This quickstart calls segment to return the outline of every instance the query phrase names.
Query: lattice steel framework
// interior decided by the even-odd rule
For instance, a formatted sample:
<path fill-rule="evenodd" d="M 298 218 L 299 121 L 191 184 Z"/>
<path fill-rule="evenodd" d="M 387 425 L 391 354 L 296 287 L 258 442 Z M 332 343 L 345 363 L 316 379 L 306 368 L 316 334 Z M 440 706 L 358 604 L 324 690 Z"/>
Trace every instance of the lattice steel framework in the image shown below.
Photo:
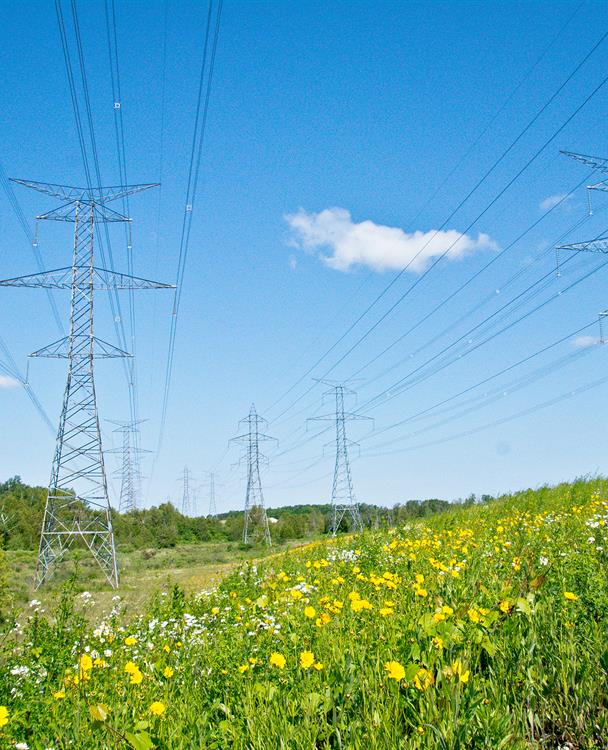
<path fill-rule="evenodd" d="M 212 472 L 210 472 L 209 477 L 209 508 L 208 515 L 210 518 L 214 518 L 217 516 L 217 512 L 215 490 L 215 474 Z"/>
<path fill-rule="evenodd" d="M 336 535 L 346 515 L 350 515 L 352 529 L 357 531 L 363 528 L 354 490 L 348 448 L 359 445 L 346 437 L 346 422 L 353 420 L 373 420 L 369 417 L 345 411 L 344 404 L 344 395 L 355 396 L 356 392 L 348 388 L 343 384 L 325 380 L 320 380 L 323 384 L 329 385 L 331 389 L 324 393 L 324 397 L 331 395 L 335 400 L 335 413 L 311 418 L 307 421 L 335 421 L 335 465 L 331 499 L 332 513 L 332 519 L 330 529 L 332 536 Z"/>
<path fill-rule="evenodd" d="M 559 273 L 559 250 L 568 250 L 576 252 L 587 252 L 604 254 L 608 254 L 608 235 L 597 237 L 593 239 L 576 243 L 572 243 L 561 245 L 556 248 L 557 256 L 557 265 Z M 600 173 L 608 174 L 608 158 L 590 156 L 569 152 L 562 151 L 563 154 L 592 167 Z M 607 340 L 605 334 L 606 322 L 608 318 L 608 310 L 599 313 L 599 322 L 600 334 L 599 343 L 605 344 Z M 591 195 L 591 191 L 596 190 L 604 192 L 608 192 L 608 179 L 587 186 L 588 194 Z M 591 199 L 589 199 L 589 213 L 592 213 L 591 204 Z"/>
<path fill-rule="evenodd" d="M 121 457 L 121 468 L 114 474 L 121 477 L 121 486 L 119 502 L 119 512 L 127 513 L 137 509 L 141 495 L 141 469 L 140 456 L 149 452 L 138 445 L 137 437 L 139 433 L 138 425 L 147 420 L 114 421 L 108 420 L 119 426 L 113 431 L 122 435 L 122 444 L 120 448 L 107 452 L 119 453 Z"/>
<path fill-rule="evenodd" d="M 94 294 L 95 290 L 171 288 L 171 285 L 144 280 L 96 267 L 94 263 L 95 225 L 99 222 L 131 222 L 129 218 L 107 207 L 107 203 L 154 186 L 149 184 L 125 186 L 84 188 L 23 180 L 12 181 L 60 199 L 63 204 L 36 218 L 74 223 L 73 257 L 71 267 L 0 281 L 1 286 L 71 289 L 71 298 L 69 335 L 35 352 L 32 356 L 68 359 L 68 371 L 41 533 L 35 581 L 36 589 L 46 582 L 52 570 L 77 540 L 86 546 L 104 573 L 109 584 L 116 589 L 119 580 L 94 378 L 94 359 L 131 356 L 94 335 Z"/>
<path fill-rule="evenodd" d="M 182 489 L 181 512 L 183 516 L 189 516 L 193 513 L 192 502 L 192 493 L 190 485 L 191 481 L 193 478 L 191 473 L 187 466 L 185 466 L 179 479 L 182 483 Z"/>
<path fill-rule="evenodd" d="M 261 453 L 259 446 L 260 442 L 275 441 L 277 440 L 259 431 L 261 426 L 267 426 L 267 421 L 258 415 L 252 403 L 249 415 L 238 424 L 246 425 L 246 432 L 232 439 L 232 441 L 245 445 L 244 457 L 247 462 L 247 484 L 244 515 L 243 540 L 245 544 L 263 541 L 270 547 L 272 543 L 268 519 L 265 508 L 260 472 L 260 464 L 269 462 L 267 457 Z"/>

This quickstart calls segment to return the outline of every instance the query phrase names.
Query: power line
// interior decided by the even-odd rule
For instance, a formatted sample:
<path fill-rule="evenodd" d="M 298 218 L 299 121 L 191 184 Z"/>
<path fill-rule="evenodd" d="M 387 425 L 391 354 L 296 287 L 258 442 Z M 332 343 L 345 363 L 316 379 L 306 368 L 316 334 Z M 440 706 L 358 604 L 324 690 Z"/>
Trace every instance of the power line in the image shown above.
<path fill-rule="evenodd" d="M 190 235 L 200 173 L 200 167 L 205 135 L 220 27 L 223 0 L 218 0 L 210 56 L 209 51 L 213 14 L 213 0 L 209 1 L 207 22 L 198 91 L 196 112 L 189 165 L 187 185 L 180 240 L 176 281 L 176 291 L 174 297 L 170 334 L 161 412 L 161 421 L 157 451 L 160 451 L 165 428 L 173 368 L 178 319 L 189 247 Z M 207 63 L 209 56 L 209 63 L 207 76 Z"/>
<path fill-rule="evenodd" d="M 336 348 L 367 314 L 388 292 L 410 267 L 413 262 L 439 232 L 443 230 L 452 218 L 477 190 L 533 125 L 608 36 L 607 31 L 590 50 L 519 134 L 495 161 L 428 240 L 398 273 L 338 340 L 286 391 L 268 408 L 273 408 L 300 383 L 313 372 L 320 363 Z M 489 210 L 555 139 L 582 109 L 601 89 L 608 81 L 608 75 L 599 84 L 529 159 L 463 231 L 461 236 L 467 233 Z M 370 335 L 419 284 L 453 248 L 458 240 L 455 240 L 443 253 L 436 257 L 430 265 L 381 316 L 321 377 L 326 377 Z M 279 418 L 310 392 L 311 388 L 291 402 L 275 419 Z"/>

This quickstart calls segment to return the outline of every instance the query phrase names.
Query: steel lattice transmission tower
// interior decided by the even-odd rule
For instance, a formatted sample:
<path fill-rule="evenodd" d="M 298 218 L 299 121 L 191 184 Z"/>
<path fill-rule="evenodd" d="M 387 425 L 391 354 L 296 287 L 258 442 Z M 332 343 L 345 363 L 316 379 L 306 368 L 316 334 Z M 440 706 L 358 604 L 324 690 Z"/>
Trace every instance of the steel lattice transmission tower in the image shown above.
<path fill-rule="evenodd" d="M 216 518 L 217 514 L 216 497 L 216 487 L 215 472 L 208 472 L 208 495 L 209 501 L 208 518 Z"/>
<path fill-rule="evenodd" d="M 94 378 L 94 359 L 131 356 L 94 335 L 94 291 L 99 290 L 171 288 L 171 285 L 154 282 L 98 267 L 94 264 L 95 227 L 98 222 L 131 222 L 130 218 L 108 208 L 107 203 L 155 186 L 145 185 L 82 188 L 23 180 L 12 181 L 59 199 L 62 203 L 59 207 L 36 218 L 74 223 L 72 266 L 2 281 L 0 286 L 71 289 L 71 298 L 69 335 L 37 351 L 32 356 L 68 359 L 68 372 L 42 526 L 35 581 L 36 589 L 46 581 L 54 565 L 58 563 L 77 540 L 88 548 L 112 587 L 117 587 L 119 578 L 101 437 Z"/>
<path fill-rule="evenodd" d="M 211 471 L 209 479 L 209 507 L 208 516 L 214 519 L 217 515 L 217 511 L 215 492 L 215 474 Z"/>
<path fill-rule="evenodd" d="M 137 509 L 141 492 L 141 472 L 140 455 L 151 452 L 140 447 L 137 443 L 137 437 L 139 433 L 138 425 L 146 420 L 115 421 L 108 420 L 119 426 L 113 431 L 122 435 L 122 447 L 108 452 L 119 453 L 121 457 L 121 467 L 115 474 L 121 477 L 121 486 L 119 504 L 119 511 L 124 514 Z"/>
<path fill-rule="evenodd" d="M 581 242 L 565 244 L 557 247 L 555 251 L 566 250 L 578 252 L 587 252 L 604 254 L 608 254 L 608 235 Z M 608 174 L 608 158 L 588 156 L 571 152 L 562 152 L 563 154 L 592 167 L 600 173 Z M 608 178 L 597 183 L 586 186 L 590 196 L 592 190 L 598 190 L 604 192 L 608 192 Z M 608 318 L 608 309 L 599 314 L 600 332 L 600 343 L 606 343 L 606 339 L 604 335 L 604 326 L 605 322 Z M 591 199 L 589 202 L 589 213 L 591 213 Z M 558 256 L 558 274 L 559 272 L 559 254 Z"/>
<path fill-rule="evenodd" d="M 192 504 L 192 493 L 190 485 L 191 481 L 193 478 L 191 473 L 187 466 L 185 466 L 179 479 L 182 483 L 182 489 L 181 512 L 182 515 L 187 516 L 191 515 L 193 511 Z"/>
<path fill-rule="evenodd" d="M 260 464 L 269 462 L 267 457 L 260 452 L 259 446 L 261 442 L 277 440 L 259 431 L 261 426 L 267 426 L 267 421 L 258 415 L 252 403 L 249 415 L 238 423 L 246 426 L 246 432 L 232 439 L 231 442 L 237 442 L 245 445 L 244 457 L 247 462 L 247 484 L 244 515 L 243 542 L 247 544 L 263 540 L 268 546 L 272 544 L 269 525 L 265 507 L 260 474 Z"/>
<path fill-rule="evenodd" d="M 346 422 L 353 420 L 373 420 L 369 417 L 345 411 L 344 404 L 344 395 L 353 396 L 357 394 L 343 384 L 325 380 L 318 380 L 320 382 L 330 386 L 330 390 L 324 393 L 324 397 L 331 395 L 335 400 L 335 413 L 311 418 L 307 421 L 335 421 L 335 465 L 331 499 L 332 513 L 331 529 L 332 537 L 336 535 L 345 516 L 350 515 L 353 530 L 362 530 L 362 523 L 354 491 L 348 448 L 359 444 L 348 439 L 346 433 Z"/>

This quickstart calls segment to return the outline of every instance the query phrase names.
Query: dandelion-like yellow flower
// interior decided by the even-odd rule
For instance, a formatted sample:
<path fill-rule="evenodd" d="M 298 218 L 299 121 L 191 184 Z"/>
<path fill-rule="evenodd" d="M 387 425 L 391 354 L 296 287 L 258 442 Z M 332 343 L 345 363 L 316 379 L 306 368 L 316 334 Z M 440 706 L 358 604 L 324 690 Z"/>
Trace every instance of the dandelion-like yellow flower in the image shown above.
<path fill-rule="evenodd" d="M 565 591 L 564 594 L 564 598 L 569 601 L 575 601 L 579 599 L 579 596 L 574 593 L 569 591 Z"/>
<path fill-rule="evenodd" d="M 174 676 L 174 670 L 172 667 L 168 666 L 163 670 L 163 676 L 168 679 Z"/>
<path fill-rule="evenodd" d="M 129 636 L 124 639 L 124 641 L 125 645 L 129 646 L 133 646 L 137 643 L 137 639 L 133 636 Z"/>
<path fill-rule="evenodd" d="M 83 672 L 88 672 L 92 669 L 93 665 L 93 660 L 89 655 L 85 653 L 80 657 L 79 664 L 81 676 Z"/>
<path fill-rule="evenodd" d="M 314 653 L 310 651 L 303 651 L 300 655 L 300 667 L 304 669 L 308 669 L 314 665 L 315 661 Z"/>
<path fill-rule="evenodd" d="M 280 669 L 282 669 L 285 667 L 286 661 L 285 657 L 281 654 L 277 652 L 273 652 L 270 656 L 269 662 L 271 666 L 275 666 Z"/>
<path fill-rule="evenodd" d="M 311 619 L 315 617 L 316 613 L 316 610 L 311 606 L 306 606 L 304 610 L 304 614 L 307 618 Z"/>
<path fill-rule="evenodd" d="M 390 607 L 383 607 L 379 610 L 379 614 L 384 617 L 386 617 L 394 614 L 394 609 Z"/>
<path fill-rule="evenodd" d="M 383 664 L 388 673 L 388 677 L 393 680 L 400 681 L 404 679 L 405 675 L 405 669 L 399 662 L 395 661 L 390 661 Z"/>
<path fill-rule="evenodd" d="M 65 698 L 65 691 L 61 690 L 52 693 L 54 699 L 57 700 L 61 700 Z"/>
<path fill-rule="evenodd" d="M 510 610 L 510 603 L 508 599 L 504 599 L 506 600 L 501 601 L 499 605 L 499 609 L 504 613 L 508 613 Z"/>
<path fill-rule="evenodd" d="M 467 614 L 468 614 L 469 619 L 474 623 L 478 623 L 482 620 L 481 619 L 479 612 L 475 609 L 469 609 Z"/>
<path fill-rule="evenodd" d="M 428 687 L 434 684 L 434 680 L 433 676 L 431 672 L 424 668 L 420 668 L 416 674 L 414 678 L 414 685 L 418 690 L 422 691 L 426 691 Z"/>
<path fill-rule="evenodd" d="M 8 724 L 9 718 L 9 713 L 8 709 L 4 706 L 0 706 L 0 727 L 2 727 Z"/>
<path fill-rule="evenodd" d="M 324 665 L 322 663 L 318 662 L 317 662 L 313 664 L 313 668 L 317 671 L 319 672 L 323 670 L 324 669 Z"/>
<path fill-rule="evenodd" d="M 242 674 L 249 670 L 249 664 L 243 664 L 238 667 L 238 671 Z"/>
<path fill-rule="evenodd" d="M 130 661 L 124 666 L 124 672 L 130 675 L 130 685 L 137 685 L 141 683 L 143 679 L 143 675 L 138 666 L 134 662 Z"/>
<path fill-rule="evenodd" d="M 138 685 L 142 682 L 143 678 L 143 673 L 142 675 L 141 671 L 137 670 L 137 672 L 132 673 L 130 676 L 130 684 L 133 685 Z"/>
<path fill-rule="evenodd" d="M 149 708 L 149 712 L 156 716 L 162 716 L 165 711 L 165 706 L 162 702 L 156 701 L 151 704 Z"/>

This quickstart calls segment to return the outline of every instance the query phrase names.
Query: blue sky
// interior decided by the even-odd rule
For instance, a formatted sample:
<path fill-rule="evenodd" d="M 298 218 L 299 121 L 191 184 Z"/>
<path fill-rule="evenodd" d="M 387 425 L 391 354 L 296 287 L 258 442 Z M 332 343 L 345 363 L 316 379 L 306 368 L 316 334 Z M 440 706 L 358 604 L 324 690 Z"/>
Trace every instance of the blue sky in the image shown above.
<path fill-rule="evenodd" d="M 242 507 L 244 485 L 236 448 L 225 449 L 253 400 L 279 441 L 264 477 L 268 506 L 329 500 L 333 457 L 306 418 L 330 410 L 312 376 L 348 379 L 360 370 L 358 405 L 376 422 L 348 425 L 362 452 L 352 454 L 355 486 L 359 500 L 387 504 L 414 498 L 505 491 L 605 470 L 606 423 L 603 405 L 608 382 L 537 411 L 536 406 L 595 382 L 604 375 L 606 350 L 572 338 L 448 404 L 460 407 L 382 431 L 475 384 L 591 322 L 608 304 L 602 256 L 587 254 L 571 259 L 558 279 L 552 247 L 558 240 L 579 241 L 596 237 L 608 229 L 608 195 L 596 192 L 590 218 L 583 181 L 591 169 L 558 154 L 561 149 L 608 157 L 605 135 L 608 85 L 603 85 L 477 222 L 473 222 L 603 81 L 608 60 L 608 40 L 603 41 L 461 208 L 442 226 L 469 192 L 554 95 L 608 29 L 606 3 L 388 2 L 239 2 L 225 0 L 180 314 L 168 416 L 161 452 L 144 460 L 146 505 L 180 496 L 177 476 L 186 463 L 202 484 L 205 470 L 217 469 L 219 510 Z M 170 282 L 175 279 L 206 14 L 204 4 L 116 1 L 116 15 L 128 181 L 162 183 L 162 191 L 132 198 L 135 274 Z M 84 176 L 53 2 L 7 5 L 0 31 L 2 72 L 2 167 L 9 176 L 81 185 Z M 171 315 L 171 292 L 135 293 L 138 394 L 143 447 L 156 447 Z M 20 388 L 0 380 L 0 478 L 18 474 L 30 483 L 47 484 L 55 439 Z M 92 0 L 78 7 L 103 182 L 115 185 L 119 179 L 103 2 Z M 23 371 L 27 354 L 59 336 L 44 291 L 4 288 L 0 293 L 0 336 Z M 1 277 L 36 272 L 35 258 L 5 194 L 1 193 Z M 122 366 L 117 362 L 100 362 L 96 374 L 101 418 L 127 419 L 129 402 Z M 28 378 L 52 420 L 57 422 L 65 378 L 65 362 L 34 360 Z M 39 247 L 47 269 L 69 264 L 71 225 L 41 225 Z M 308 376 L 302 376 L 343 334 L 431 236 L 433 241 L 372 309 Z M 554 296 L 538 311 L 475 349 L 495 328 L 466 333 L 513 299 L 497 330 Z M 341 358 L 421 275 L 456 235 L 467 234 L 358 346 Z M 27 219 L 56 205 L 44 196 L 16 187 L 15 193 Z M 388 402 L 367 402 L 418 368 L 426 376 Z M 507 247 L 487 270 L 373 363 L 376 357 Z M 107 300 L 98 294 L 96 332 L 117 344 Z M 127 270 L 125 238 L 120 228 L 111 236 L 116 268 Z M 76 51 L 69 4 L 63 2 L 73 61 Z M 422 366 L 434 356 L 447 366 L 434 374 Z M 67 322 L 69 295 L 54 295 Z M 556 201 L 571 194 L 515 243 Z M 463 338 L 446 352 L 461 356 L 446 362 L 438 352 Z M 106 422 L 106 447 L 119 445 Z M 537 281 L 536 296 L 517 296 Z M 531 414 L 485 428 L 531 408 Z M 200 511 L 206 511 L 205 488 L 199 490 Z M 597 271 L 568 291 L 568 286 L 592 270 Z M 593 325 L 583 335 L 598 337 Z"/>

